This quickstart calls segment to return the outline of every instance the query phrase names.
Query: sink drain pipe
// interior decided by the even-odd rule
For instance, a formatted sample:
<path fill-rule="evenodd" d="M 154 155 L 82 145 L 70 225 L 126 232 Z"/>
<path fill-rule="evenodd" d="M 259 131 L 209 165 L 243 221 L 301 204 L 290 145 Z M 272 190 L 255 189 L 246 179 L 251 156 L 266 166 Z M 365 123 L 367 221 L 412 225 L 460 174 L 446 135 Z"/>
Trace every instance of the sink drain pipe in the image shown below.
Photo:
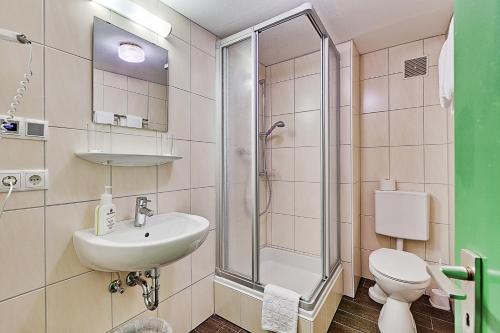
<path fill-rule="evenodd" d="M 145 272 L 145 277 L 151 279 L 151 284 L 150 288 L 147 281 L 141 277 L 141 272 L 132 272 L 128 274 L 126 280 L 126 284 L 131 287 L 138 285 L 142 288 L 142 294 L 146 308 L 151 311 L 157 309 L 159 301 L 159 297 L 160 281 L 159 282 L 160 274 L 158 268 L 154 268 Z"/>

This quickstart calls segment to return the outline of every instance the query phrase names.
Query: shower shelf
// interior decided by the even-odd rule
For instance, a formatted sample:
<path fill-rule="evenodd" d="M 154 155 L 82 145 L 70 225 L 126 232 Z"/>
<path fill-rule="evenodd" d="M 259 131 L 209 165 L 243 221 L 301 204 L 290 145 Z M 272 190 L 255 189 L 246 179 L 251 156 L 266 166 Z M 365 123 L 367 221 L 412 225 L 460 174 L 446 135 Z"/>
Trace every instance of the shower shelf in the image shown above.
<path fill-rule="evenodd" d="M 167 155 L 156 155 L 138 154 L 116 153 L 92 152 L 82 152 L 80 153 L 74 153 L 80 158 L 98 164 L 114 166 L 128 166 L 132 167 L 143 166 L 152 166 L 165 164 L 182 158 L 181 156 Z"/>

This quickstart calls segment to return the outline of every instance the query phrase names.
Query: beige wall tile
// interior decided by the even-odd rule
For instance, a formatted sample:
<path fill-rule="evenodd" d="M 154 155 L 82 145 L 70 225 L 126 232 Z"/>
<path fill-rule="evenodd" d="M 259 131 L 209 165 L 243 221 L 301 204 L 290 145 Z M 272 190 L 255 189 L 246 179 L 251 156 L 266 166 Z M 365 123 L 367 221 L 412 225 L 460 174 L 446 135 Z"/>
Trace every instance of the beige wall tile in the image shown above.
<path fill-rule="evenodd" d="M 369 250 L 363 250 L 362 248 L 361 253 L 361 273 L 362 277 L 368 278 L 373 280 L 374 278 L 369 269 L 369 256 L 371 253 L 371 251 Z"/>
<path fill-rule="evenodd" d="M 424 131 L 423 127 L 424 117 L 422 108 L 411 108 L 413 109 L 408 109 L 389 112 L 390 134 L 390 146 L 411 145 L 423 145 L 423 137 Z"/>
<path fill-rule="evenodd" d="M 432 67 L 429 67 L 427 76 L 424 77 L 424 105 L 437 105 L 440 103 L 439 90 L 438 69 L 437 65 Z"/>
<path fill-rule="evenodd" d="M 424 51 L 424 55 L 428 55 L 428 65 L 431 66 L 436 66 L 438 65 L 439 55 L 442 47 L 445 41 L 445 35 L 441 35 L 433 37 L 425 39 L 424 39 L 423 43 Z"/>
<path fill-rule="evenodd" d="M 383 76 L 388 74 L 388 49 L 383 49 L 381 50 L 361 55 L 360 58 L 360 79 L 363 80 L 375 77 Z"/>
<path fill-rule="evenodd" d="M 364 215 L 373 215 L 375 214 L 374 207 L 374 191 L 379 188 L 378 187 L 378 182 L 362 182 L 361 185 L 361 214 Z"/>
<path fill-rule="evenodd" d="M 212 83 L 215 82 L 215 58 L 197 49 L 192 47 L 191 50 L 191 91 L 198 94 L 208 98 L 215 99 L 215 84 Z"/>
<path fill-rule="evenodd" d="M 192 323 L 191 328 L 194 329 L 214 313 L 214 288 L 213 275 L 211 275 L 192 285 Z"/>
<path fill-rule="evenodd" d="M 425 184 L 425 191 L 429 193 L 430 197 L 430 220 L 431 222 L 448 224 L 448 211 L 449 207 L 448 198 L 448 185 L 438 184 Z"/>
<path fill-rule="evenodd" d="M 241 318 L 241 327 L 251 332 L 256 333 L 264 333 L 268 331 L 262 330 L 261 326 L 262 306 L 262 301 L 253 297 L 243 294 L 241 297 L 241 310 L 242 314 L 244 314 Z"/>
<path fill-rule="evenodd" d="M 215 231 L 210 231 L 209 234 L 203 244 L 196 251 L 192 253 L 192 278 L 193 282 L 198 281 L 207 276 L 214 273 L 215 267 Z"/>
<path fill-rule="evenodd" d="M 215 303 L 215 313 L 237 325 L 241 325 L 241 298 L 244 296 L 240 293 L 228 287 L 222 285 L 218 283 L 214 283 Z"/>
<path fill-rule="evenodd" d="M 404 251 L 410 252 L 418 256 L 422 259 L 425 260 L 425 241 L 405 240 L 404 242 Z M 393 248 L 395 248 L 396 244 L 395 243 L 395 239 L 391 239 L 392 247 Z"/>
<path fill-rule="evenodd" d="M 191 189 L 191 214 L 198 215 L 204 217 L 210 222 L 210 230 L 214 229 L 216 226 L 216 193 L 214 187 L 208 187 L 204 188 Z"/>
<path fill-rule="evenodd" d="M 340 145 L 339 151 L 340 167 L 340 182 L 343 183 L 351 183 L 352 181 L 352 171 L 353 173 L 352 167 L 353 163 L 352 158 L 352 146 L 350 145 Z"/>
<path fill-rule="evenodd" d="M 111 319 L 111 296 L 107 289 L 110 279 L 110 274 L 101 272 L 90 272 L 47 287 L 46 296 L 47 320 L 47 332 L 61 332 L 65 333 L 86 331 L 91 332 L 101 332 L 110 330 L 112 326 Z"/>
<path fill-rule="evenodd" d="M 182 139 L 189 140 L 191 136 L 191 131 L 190 127 L 192 126 L 191 120 L 190 103 L 190 96 L 189 92 L 170 86 L 169 88 L 168 111 L 168 132 L 176 139 Z"/>
<path fill-rule="evenodd" d="M 71 0 L 47 0 L 45 3 L 45 41 L 47 45 L 88 59 L 92 59 L 92 29 L 94 16 L 104 19 L 108 19 L 110 15 L 109 11 L 103 7 L 94 3 L 82 0 L 75 1 Z"/>
<path fill-rule="evenodd" d="M 43 1 L 39 0 L 22 0 L 20 1 L 7 1 L 2 4 L 2 12 L 0 15 L 0 20 L 2 23 L 2 28 L 14 31 L 18 31 L 23 33 L 28 36 L 31 40 L 39 43 L 43 42 Z"/>
<path fill-rule="evenodd" d="M 1 169 L 5 170 L 14 169 L 44 169 L 44 142 L 40 141 L 29 140 L 3 139 L 0 140 L 0 149 L 5 157 L 6 156 L 9 158 L 3 158 L 1 162 Z"/>
<path fill-rule="evenodd" d="M 294 59 L 295 77 L 300 77 L 308 75 L 320 73 L 321 59 L 320 52 L 316 52 Z"/>
<path fill-rule="evenodd" d="M 394 74 L 389 76 L 389 109 L 392 110 L 419 107 L 423 106 L 423 81 L 422 77 L 419 77 L 404 79 L 401 73 L 399 74 Z"/>
<path fill-rule="evenodd" d="M 19 333 L 45 333 L 45 292 L 43 288 L 35 291 L 16 297 L 0 303 L 0 332 Z"/>
<path fill-rule="evenodd" d="M 343 106 L 345 107 L 340 107 L 339 117 L 340 144 L 347 144 L 351 143 L 351 110 L 350 106 Z M 355 138 L 355 135 L 353 131 L 353 135 Z"/>
<path fill-rule="evenodd" d="M 295 128 L 294 127 L 294 114 L 288 114 L 284 115 L 272 116 L 272 123 L 282 120 L 285 124 L 285 127 L 276 129 L 276 131 L 268 138 L 268 142 L 270 142 L 273 149 L 274 148 L 293 147 L 294 145 Z"/>
<path fill-rule="evenodd" d="M 316 74 L 295 79 L 295 112 L 308 111 L 313 110 L 317 110 L 320 108 L 321 100 L 321 91 L 320 87 L 321 85 L 320 78 L 320 74 Z"/>
<path fill-rule="evenodd" d="M 316 111 L 302 112 L 295 114 L 295 147 L 306 146 L 320 146 L 320 128 L 321 124 L 320 119 L 320 110 Z"/>
<path fill-rule="evenodd" d="M 422 183 L 424 180 L 424 154 L 422 146 L 403 146 L 399 147 L 390 147 L 390 176 L 398 181 L 405 182 L 418 182 Z"/>
<path fill-rule="evenodd" d="M 430 106 L 424 107 L 424 144 L 443 144 L 447 142 L 447 111 L 438 105 L 434 106 Z"/>
<path fill-rule="evenodd" d="M 396 46 L 389 48 L 389 74 L 404 72 L 404 61 L 410 59 L 416 58 L 422 56 L 423 56 L 423 40 L 412 42 Z"/>
<path fill-rule="evenodd" d="M 182 159 L 162 165 L 158 167 L 158 191 L 162 192 L 174 190 L 187 189 L 190 187 L 190 169 L 191 163 L 190 142 L 178 140 L 175 140 L 173 146 L 174 155 L 182 156 Z"/>
<path fill-rule="evenodd" d="M 3 272 L 0 282 L 0 300 L 15 296 L 43 286 L 44 282 L 45 267 L 44 260 L 44 215 L 43 208 L 30 209 L 13 211 L 8 211 L 3 214 L 0 225 L 0 262 L 4 263 Z M 12 237 L 17 234 L 20 237 Z M 23 271 L 23 275 L 18 273 Z"/>
<path fill-rule="evenodd" d="M 278 115 L 292 113 L 294 112 L 294 81 L 288 80 L 271 85 L 271 111 L 273 116 Z"/>
<path fill-rule="evenodd" d="M 129 287 L 124 282 L 122 287 L 126 290 L 123 294 L 117 293 L 111 295 L 112 299 L 112 313 L 113 327 L 115 327 L 138 315 L 145 310 L 144 301 L 142 296 L 142 292 L 141 288 L 133 287 Z M 123 271 L 122 277 L 125 278 L 127 273 Z"/>
<path fill-rule="evenodd" d="M 78 151 L 86 151 L 86 145 L 87 135 L 86 131 L 64 129 L 60 128 L 51 128 L 51 139 L 48 141 L 46 151 L 46 165 L 53 176 L 49 178 L 49 186 L 50 190 L 47 191 L 47 203 L 52 204 L 72 202 L 87 200 L 98 199 L 103 190 L 104 185 L 110 185 L 110 168 L 85 161 L 75 156 L 74 153 Z"/>
<path fill-rule="evenodd" d="M 190 213 L 190 190 L 178 190 L 180 191 L 163 192 L 158 194 L 158 212 L 161 213 L 179 212 L 184 213 Z"/>
<path fill-rule="evenodd" d="M 191 70 L 192 62 L 190 62 L 190 47 L 188 43 L 174 36 L 172 36 L 167 39 L 164 39 L 165 46 L 169 51 L 169 85 L 181 89 L 190 91 L 191 86 Z M 200 55 L 200 58 L 203 58 L 198 50 L 197 55 Z M 199 79 L 199 73 L 195 75 Z"/>
<path fill-rule="evenodd" d="M 113 194 L 116 196 L 128 196 L 155 192 L 157 183 L 157 167 L 112 167 L 112 174 Z"/>
<path fill-rule="evenodd" d="M 341 245 L 340 249 L 342 250 L 340 252 L 341 256 L 341 260 L 347 262 L 352 262 L 353 243 L 352 238 L 353 237 L 352 232 L 352 225 L 349 223 L 340 223 Z"/>
<path fill-rule="evenodd" d="M 351 41 L 350 41 L 339 44 L 337 44 L 336 47 L 340 55 L 340 67 L 347 67 L 351 66 Z"/>
<path fill-rule="evenodd" d="M 270 66 L 271 74 L 271 83 L 277 83 L 283 81 L 290 80 L 294 78 L 294 60 L 290 60 L 279 63 Z"/>
<path fill-rule="evenodd" d="M 158 310 L 158 317 L 163 319 L 167 321 L 171 326 L 173 332 L 189 332 L 191 329 L 191 309 L 192 305 L 191 294 L 191 288 L 187 288 L 174 295 L 168 299 L 160 303 Z M 179 311 L 180 308 L 183 311 Z"/>
<path fill-rule="evenodd" d="M 148 95 L 148 81 L 146 81 L 130 77 L 127 77 L 127 89 L 128 91 L 143 95 Z M 95 84 L 96 81 L 96 71 L 99 71 L 94 68 L 94 75 L 93 80 Z"/>
<path fill-rule="evenodd" d="M 294 182 L 277 181 L 273 181 L 272 184 L 273 191 L 272 196 L 272 212 L 275 213 L 286 214 L 290 215 L 294 213 Z"/>
<path fill-rule="evenodd" d="M 290 215 L 272 214 L 272 237 L 271 241 L 272 245 L 283 247 L 290 249 L 294 249 L 294 217 Z"/>
<path fill-rule="evenodd" d="M 80 262 L 74 249 L 73 240 L 73 232 L 83 229 L 94 227 L 94 211 L 99 202 L 97 201 L 74 204 L 60 205 L 47 207 L 46 212 L 46 275 L 47 283 L 52 283 L 90 271 L 90 268 L 83 266 Z"/>
<path fill-rule="evenodd" d="M 388 236 L 376 234 L 375 229 L 375 220 L 373 216 L 361 216 L 361 248 L 371 250 L 376 250 L 380 248 L 390 248 L 390 239 Z"/>
<path fill-rule="evenodd" d="M 1 114 L 5 114 L 7 108 L 12 101 L 20 80 L 23 79 L 23 76 L 26 71 L 26 65 L 28 57 L 28 51 L 26 47 L 20 47 L 19 44 L 9 43 L 1 43 L 2 62 L 0 64 L 0 70 L 2 74 L 2 79 L 0 83 L 0 102 L 6 110 L 2 110 Z M 44 92 L 43 47 L 37 44 L 33 44 L 32 48 L 32 67 L 33 75 L 28 86 L 28 91 L 24 96 L 21 103 L 17 107 L 18 116 L 40 119 L 44 119 Z M 16 7 L 16 12 L 20 6 L 25 6 L 27 2 L 34 2 L 25 0 L 23 1 L 11 1 L 2 3 L 2 11 L 0 20 L 3 28 L 9 29 L 5 26 L 4 13 L 14 13 L 7 8 L 11 7 Z M 21 21 L 25 24 L 29 25 L 25 18 Z M 38 4 L 33 4 L 35 11 Z M 23 33 L 28 33 L 22 29 Z M 27 13 L 31 12 L 28 9 Z M 31 38 L 33 36 L 27 35 Z"/>
<path fill-rule="evenodd" d="M 5 206 L 5 210 L 28 208 L 39 207 L 44 205 L 44 191 L 27 191 L 25 192 L 13 192 L 10 197 Z"/>
<path fill-rule="evenodd" d="M 191 144 L 191 187 L 195 188 L 198 187 L 215 186 L 215 144 L 211 143 L 193 142 Z"/>
<path fill-rule="evenodd" d="M 389 146 L 389 112 L 378 112 L 376 113 L 361 114 L 360 119 L 360 126 L 361 146 L 364 147 Z"/>
<path fill-rule="evenodd" d="M 216 38 L 214 35 L 198 25 L 192 22 L 191 23 L 191 44 L 206 53 L 215 58 L 215 44 Z"/>
<path fill-rule="evenodd" d="M 126 113 L 130 115 L 135 115 L 139 116 L 143 118 L 147 118 L 148 106 L 148 97 L 144 95 L 131 92 L 127 92 L 127 109 Z M 94 111 L 95 109 L 95 100 L 96 96 L 94 91 Z"/>
<path fill-rule="evenodd" d="M 151 97 L 149 97 L 148 102 L 148 122 L 151 128 L 156 124 L 166 124 L 167 103 L 165 100 Z M 165 126 L 160 127 L 165 129 Z"/>
<path fill-rule="evenodd" d="M 306 218 L 300 217 L 295 217 L 295 226 L 294 230 L 295 238 L 295 250 L 312 254 L 319 256 L 321 252 L 321 224 L 319 219 Z"/>
<path fill-rule="evenodd" d="M 280 148 L 278 149 L 267 150 L 271 154 L 272 166 L 272 180 L 294 181 L 294 148 Z"/>
<path fill-rule="evenodd" d="M 351 104 L 351 69 L 350 67 L 340 68 L 340 75 L 339 73 L 340 79 L 340 106 L 352 105 Z"/>
<path fill-rule="evenodd" d="M 360 152 L 361 156 L 361 181 L 378 181 L 382 179 L 389 179 L 389 148 L 385 147 L 378 147 L 376 148 L 361 148 Z"/>
<path fill-rule="evenodd" d="M 354 297 L 354 288 L 353 281 L 354 283 L 353 274 L 352 263 L 346 262 L 342 262 L 342 266 L 343 270 L 342 272 L 343 280 L 343 291 L 344 295 L 346 295 L 350 297 Z"/>
<path fill-rule="evenodd" d="M 215 101 L 195 94 L 191 94 L 191 139 L 195 141 L 215 142 L 216 131 L 215 120 Z"/>
<path fill-rule="evenodd" d="M 301 147 L 295 149 L 295 174 L 294 179 L 295 181 L 314 182 L 320 182 L 320 166 L 321 162 L 320 157 L 320 147 Z M 274 158 L 276 150 L 273 150 L 273 168 L 275 167 Z"/>
<path fill-rule="evenodd" d="M 447 145 L 425 145 L 425 183 L 435 183 L 446 184 L 448 180 L 447 179 Z"/>
<path fill-rule="evenodd" d="M 382 111 L 388 110 L 388 79 L 387 75 L 382 77 L 364 80 L 360 82 L 361 104 L 361 112 L 366 113 Z"/>
<path fill-rule="evenodd" d="M 449 263 L 449 238 L 448 225 L 444 224 L 431 223 L 430 225 L 429 240 L 426 244 L 426 252 L 425 259 L 431 261 L 436 262 L 440 262 L 440 260 L 445 264 Z"/>
<path fill-rule="evenodd" d="M 192 276 L 192 256 L 190 255 L 166 266 L 160 267 L 160 301 L 162 301 L 190 286 L 192 283 L 191 274 Z"/>
<path fill-rule="evenodd" d="M 110 72 L 106 71 L 103 71 L 103 79 L 102 83 L 106 86 L 112 87 L 123 90 L 127 90 L 128 83 L 127 76 Z"/>
<path fill-rule="evenodd" d="M 321 212 L 321 200 L 320 183 L 295 182 L 295 216 L 316 218 L 320 218 Z"/>
<path fill-rule="evenodd" d="M 341 222 L 352 223 L 352 185 L 350 184 L 340 184 L 340 218 Z"/>
<path fill-rule="evenodd" d="M 91 118 L 92 86 L 91 82 L 92 65 L 90 61 L 56 50 L 49 48 L 45 48 L 45 101 L 47 118 L 52 126 L 56 126 L 85 129 L 87 124 Z M 104 107 L 106 108 L 107 99 L 105 96 L 104 100 Z M 126 96 L 125 98 L 124 110 L 126 114 Z M 74 103 L 75 99 L 80 102 Z M 108 89 L 114 88 L 104 87 Z"/>

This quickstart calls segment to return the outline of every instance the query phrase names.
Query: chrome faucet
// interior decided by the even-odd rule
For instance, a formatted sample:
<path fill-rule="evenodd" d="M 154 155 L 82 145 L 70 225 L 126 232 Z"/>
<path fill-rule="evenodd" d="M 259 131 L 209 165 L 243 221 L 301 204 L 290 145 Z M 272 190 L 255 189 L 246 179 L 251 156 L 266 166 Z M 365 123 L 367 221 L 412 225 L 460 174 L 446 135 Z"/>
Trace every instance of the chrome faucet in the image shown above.
<path fill-rule="evenodd" d="M 147 203 L 152 201 L 147 199 L 147 197 L 137 197 L 136 200 L 135 218 L 134 222 L 134 226 L 137 227 L 141 227 L 145 225 L 146 223 L 146 217 L 150 217 L 153 216 L 153 210 L 147 208 Z"/>

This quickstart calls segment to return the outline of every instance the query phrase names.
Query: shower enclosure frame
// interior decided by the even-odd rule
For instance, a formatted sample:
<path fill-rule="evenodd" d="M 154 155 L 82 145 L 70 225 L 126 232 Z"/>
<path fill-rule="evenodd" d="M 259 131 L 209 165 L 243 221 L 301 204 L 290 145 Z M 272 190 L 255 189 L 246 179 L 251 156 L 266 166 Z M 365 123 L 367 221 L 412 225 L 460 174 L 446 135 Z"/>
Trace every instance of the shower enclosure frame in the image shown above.
<path fill-rule="evenodd" d="M 340 251 L 339 186 L 340 182 L 339 171 L 339 67 L 339 54 L 319 18 L 310 4 L 305 4 L 219 41 L 217 51 L 217 92 L 217 153 L 218 169 L 216 183 L 216 215 L 217 221 L 216 244 L 216 274 L 231 281 L 262 292 L 264 287 L 260 282 L 260 241 L 259 166 L 260 160 L 259 149 L 260 143 L 259 134 L 260 124 L 259 109 L 260 97 L 258 93 L 259 89 L 259 34 L 266 30 L 304 15 L 308 17 L 311 23 L 317 32 L 321 45 L 320 49 L 321 59 L 321 101 L 320 108 L 321 120 L 320 133 L 321 143 L 320 147 L 321 175 L 321 244 L 322 280 L 317 286 L 309 299 L 300 298 L 300 307 L 305 310 L 313 310 L 330 279 L 340 266 Z M 251 99 L 252 115 L 251 130 L 254 134 L 251 144 L 251 166 L 253 206 L 252 217 L 252 269 L 251 278 L 225 269 L 224 254 L 227 249 L 227 245 L 224 226 L 228 218 L 226 214 L 227 192 L 225 180 L 227 168 L 226 161 L 224 104 L 226 105 L 225 89 L 224 85 L 227 81 L 227 72 L 224 67 L 224 60 L 227 56 L 227 47 L 251 38 L 252 80 Z M 335 171 L 336 183 L 336 207 L 335 216 L 331 216 L 329 205 L 330 163 L 336 163 Z M 336 105 L 334 114 L 329 113 L 330 105 L 329 92 L 330 88 L 329 71 L 329 66 L 335 66 L 336 74 Z M 329 139 L 331 135 L 336 135 L 336 141 L 335 157 L 330 161 L 329 154 Z M 330 221 L 333 217 L 337 230 L 337 238 L 335 244 L 330 243 Z M 330 246 L 336 246 L 337 259 L 332 264 L 330 260 Z M 331 116 L 336 117 L 335 122 L 336 126 L 335 133 L 330 133 L 329 125 Z M 335 52 L 336 64 L 330 64 L 327 58 L 330 50 Z"/>

